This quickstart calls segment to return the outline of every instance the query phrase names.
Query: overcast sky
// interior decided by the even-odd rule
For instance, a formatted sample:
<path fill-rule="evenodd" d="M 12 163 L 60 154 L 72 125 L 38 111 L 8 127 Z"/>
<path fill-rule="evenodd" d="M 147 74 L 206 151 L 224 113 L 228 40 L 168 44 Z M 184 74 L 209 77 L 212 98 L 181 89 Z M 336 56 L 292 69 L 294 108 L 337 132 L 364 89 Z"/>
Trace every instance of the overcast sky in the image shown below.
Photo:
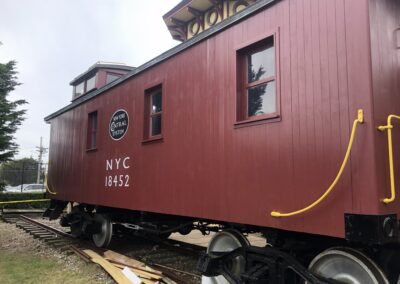
<path fill-rule="evenodd" d="M 19 80 L 22 84 L 11 95 L 11 99 L 23 98 L 28 101 L 26 119 L 16 136 L 16 142 L 21 146 L 17 158 L 26 157 L 37 157 L 36 149 L 42 136 L 46 147 L 48 148 L 50 129 L 42 118 L 70 103 L 73 88 L 68 83 L 75 77 L 86 70 L 97 61 L 105 61 L 118 62 L 137 67 L 179 43 L 172 39 L 162 19 L 163 15 L 181 1 L 179 0 L 64 0 L 0 0 L 0 62 L 5 63 L 11 60 L 16 60 Z"/>

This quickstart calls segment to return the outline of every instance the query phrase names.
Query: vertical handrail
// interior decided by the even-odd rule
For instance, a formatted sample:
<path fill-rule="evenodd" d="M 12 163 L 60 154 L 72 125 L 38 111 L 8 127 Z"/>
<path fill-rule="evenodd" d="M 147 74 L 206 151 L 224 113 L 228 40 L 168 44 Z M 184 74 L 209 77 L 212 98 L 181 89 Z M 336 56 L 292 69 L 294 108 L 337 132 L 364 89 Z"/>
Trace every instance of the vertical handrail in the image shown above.
<path fill-rule="evenodd" d="M 47 192 L 53 195 L 55 195 L 58 193 L 56 192 L 51 191 L 48 185 L 48 173 L 47 175 L 46 173 L 45 178 L 44 184 Z"/>
<path fill-rule="evenodd" d="M 271 212 L 271 217 L 288 217 L 300 214 L 310 210 L 316 206 L 324 200 L 330 193 L 339 181 L 347 163 L 352 147 L 356 133 L 356 129 L 358 125 L 364 123 L 364 114 L 362 109 L 359 108 L 357 118 L 354 120 L 350 137 L 346 153 L 340 168 L 334 180 L 322 196 L 321 196 L 315 201 L 306 207 L 299 210 L 287 213 L 283 213 L 275 211 Z"/>
<path fill-rule="evenodd" d="M 393 128 L 392 119 L 396 119 L 400 120 L 400 116 L 392 114 L 388 116 L 386 125 L 380 126 L 379 125 L 378 130 L 383 131 L 387 130 L 388 144 L 388 150 L 389 170 L 390 180 L 391 196 L 388 198 L 384 198 L 382 201 L 383 203 L 388 204 L 394 201 L 396 197 L 395 186 L 394 166 L 393 157 L 393 152 L 392 131 Z"/>

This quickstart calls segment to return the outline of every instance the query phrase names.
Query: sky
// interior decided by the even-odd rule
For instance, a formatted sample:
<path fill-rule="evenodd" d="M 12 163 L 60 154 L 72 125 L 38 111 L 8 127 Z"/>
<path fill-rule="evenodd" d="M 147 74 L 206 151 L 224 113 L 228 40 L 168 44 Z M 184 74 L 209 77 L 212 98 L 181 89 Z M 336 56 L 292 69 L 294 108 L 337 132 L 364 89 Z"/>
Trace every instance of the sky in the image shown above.
<path fill-rule="evenodd" d="M 72 96 L 72 87 L 69 82 L 98 61 L 118 62 L 137 67 L 180 43 L 173 40 L 161 17 L 181 1 L 179 0 L 63 0 L 0 0 L 0 62 L 5 63 L 11 60 L 17 61 L 17 68 L 20 85 L 10 95 L 10 100 L 23 99 L 28 100 L 26 119 L 16 134 L 16 141 L 20 148 L 16 158 L 31 157 L 37 158 L 37 147 L 42 136 L 44 147 L 49 146 L 50 127 L 44 121 L 44 117 L 69 104 Z"/>

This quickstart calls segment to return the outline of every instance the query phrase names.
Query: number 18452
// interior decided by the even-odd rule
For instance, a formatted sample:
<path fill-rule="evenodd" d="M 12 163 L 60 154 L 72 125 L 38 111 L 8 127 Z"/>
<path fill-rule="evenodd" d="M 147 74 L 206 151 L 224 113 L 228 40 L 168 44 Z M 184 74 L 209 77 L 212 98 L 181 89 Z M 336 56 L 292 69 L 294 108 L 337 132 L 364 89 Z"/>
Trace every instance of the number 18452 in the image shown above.
<path fill-rule="evenodd" d="M 105 187 L 129 187 L 129 175 L 107 175 L 109 176 L 105 176 Z"/>

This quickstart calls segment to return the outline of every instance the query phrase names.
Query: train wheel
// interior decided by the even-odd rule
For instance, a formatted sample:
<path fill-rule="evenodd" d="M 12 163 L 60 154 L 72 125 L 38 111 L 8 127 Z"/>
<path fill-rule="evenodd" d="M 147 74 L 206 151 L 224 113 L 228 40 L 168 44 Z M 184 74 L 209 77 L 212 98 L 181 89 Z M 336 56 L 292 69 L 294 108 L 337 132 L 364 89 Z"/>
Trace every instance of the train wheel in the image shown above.
<path fill-rule="evenodd" d="M 96 234 L 93 234 L 92 237 L 93 241 L 97 247 L 107 247 L 110 243 L 112 238 L 113 228 L 112 223 L 110 219 L 107 215 L 103 214 L 95 214 L 94 217 L 95 222 L 100 224 L 100 232 Z"/>
<path fill-rule="evenodd" d="M 77 238 L 81 236 L 82 236 L 83 232 L 82 230 L 82 226 L 80 222 L 79 223 L 75 223 L 70 225 L 70 229 L 71 233 L 72 236 Z"/>
<path fill-rule="evenodd" d="M 71 235 L 75 237 L 81 237 L 83 234 L 82 226 L 82 222 L 81 221 L 77 221 L 70 224 Z M 68 214 L 73 214 L 74 216 L 78 216 L 82 215 L 82 210 L 78 207 L 80 206 L 72 206 L 72 203 L 68 203 L 68 205 L 67 210 Z"/>
<path fill-rule="evenodd" d="M 316 256 L 310 264 L 308 269 L 317 275 L 335 280 L 341 283 L 358 284 L 375 284 L 388 283 L 388 281 L 384 274 L 372 260 L 360 252 L 356 250 L 348 248 L 333 248 L 325 251 Z"/>
<path fill-rule="evenodd" d="M 207 253 L 209 254 L 215 252 L 229 252 L 240 247 L 246 246 L 250 245 L 249 244 L 248 240 L 240 233 L 236 231 L 232 230 L 217 232 L 210 241 L 207 248 Z M 245 268 L 245 260 L 243 256 L 238 256 L 229 264 L 232 274 L 238 277 Z M 225 277 L 221 275 L 214 277 L 209 277 L 203 276 L 201 284 L 230 284 Z"/>

